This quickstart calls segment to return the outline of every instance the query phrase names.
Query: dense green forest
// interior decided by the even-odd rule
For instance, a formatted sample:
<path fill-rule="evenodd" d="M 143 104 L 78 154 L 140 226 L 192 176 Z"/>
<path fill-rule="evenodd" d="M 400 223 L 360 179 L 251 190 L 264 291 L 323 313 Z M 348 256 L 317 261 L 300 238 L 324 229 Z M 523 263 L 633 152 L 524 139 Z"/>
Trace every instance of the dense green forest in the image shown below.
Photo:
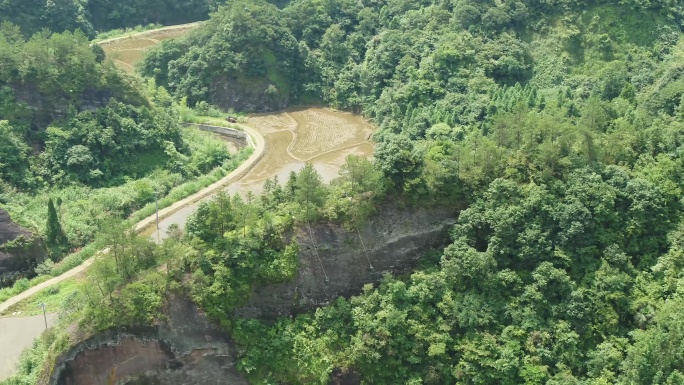
<path fill-rule="evenodd" d="M 59 0 L 39 1 L 1 0 L 0 5 L 0 22 L 5 21 L 18 25 L 26 37 L 45 29 L 55 32 L 74 31 L 78 29 L 92 37 L 99 32 L 141 25 L 160 23 L 165 25 L 187 23 L 206 19 L 210 11 L 216 7 L 216 2 L 212 0 L 173 1 L 155 0 L 140 1 L 136 0 L 115 1 L 109 0 Z"/>
<path fill-rule="evenodd" d="M 295 0 L 282 10 L 257 0 L 229 2 L 188 38 L 165 43 L 140 68 L 177 97 L 217 102 L 211 88 L 224 78 L 269 79 L 272 95 L 303 101 L 315 98 L 337 107 L 364 113 L 378 125 L 374 167 L 385 175 L 388 196 L 413 205 L 465 207 L 451 233 L 452 241 L 436 264 L 404 277 L 387 277 L 379 287 L 368 286 L 362 294 L 309 314 L 274 322 L 226 320 L 244 350 L 240 365 L 255 383 L 326 383 L 335 367 L 357 372 L 366 383 L 553 384 L 676 384 L 684 382 L 681 352 L 682 318 L 682 211 L 684 118 L 683 7 L 677 2 L 655 1 L 361 1 Z M 208 262 L 196 278 L 211 288 L 209 294 L 196 294 L 196 299 L 220 319 L 234 303 L 222 281 L 241 271 L 225 261 L 217 264 L 211 258 L 235 247 L 229 233 L 208 245 L 205 230 L 190 228 L 189 237 L 202 240 Z"/>
<path fill-rule="evenodd" d="M 20 27 L 22 33 L 26 36 L 30 36 L 45 29 L 55 32 L 59 32 L 80 30 L 87 35 L 91 37 L 109 30 L 130 28 L 142 25 L 158 24 L 167 25 L 180 24 L 205 20 L 223 1 L 217 0 L 100 0 L 50 0 L 46 1 L 30 0 L 0 0 L 0 22 L 10 22 Z M 269 2 L 282 7 L 290 0 L 273 0 Z"/>
<path fill-rule="evenodd" d="M 309 166 L 283 184 L 268 180 L 263 197 L 219 197 L 201 206 L 186 228 L 158 247 L 114 225 L 102 236 L 113 241 L 114 258 L 99 258 L 82 290 L 63 304 L 64 319 L 91 331 L 153 323 L 169 290 L 187 293 L 230 332 L 240 347 L 239 368 L 255 383 L 326 383 L 336 368 L 354 372 L 368 384 L 684 384 L 684 292 L 684 232 L 682 192 L 684 185 L 684 6 L 675 1 L 561 1 L 389 0 L 371 1 L 295 0 L 280 8 L 262 0 L 233 0 L 218 8 L 209 21 L 183 39 L 166 42 L 148 56 L 140 71 L 155 80 L 147 87 L 128 87 L 129 78 L 112 71 L 111 101 L 94 113 L 77 97 L 62 118 L 13 106 L 1 128 L 13 135 L 0 150 L 21 167 L 0 168 L 8 185 L 77 183 L 95 185 L 102 182 L 92 167 L 113 177 L 130 172 L 107 163 L 107 152 L 92 152 L 87 168 L 82 168 L 80 149 L 70 152 L 70 135 L 96 135 L 100 110 L 108 122 L 126 116 L 126 128 L 173 112 L 174 99 L 220 104 L 211 89 L 226 78 L 268 85 L 267 96 L 299 102 L 314 100 L 365 114 L 377 124 L 375 160 L 348 159 L 339 178 L 327 187 Z M 297 317 L 268 321 L 232 319 L 230 311 L 243 302 L 253 286 L 289 280 L 296 274 L 298 245 L 287 240 L 291 231 L 331 220 L 352 229 L 372 215 L 376 206 L 390 201 L 397 205 L 462 208 L 448 246 L 410 275 L 386 278 L 378 286 L 366 285 L 362 294 Z M 7 98 L 19 98 L 14 84 L 32 74 L 53 80 L 55 71 L 27 70 L 23 54 L 78 34 L 39 36 L 24 44 L 16 29 L 5 29 L 0 54 L 16 65 L 5 73 Z M 46 336 L 26 356 L 12 384 L 33 383 L 69 341 L 65 331 Z M 42 85 L 48 94 L 58 92 L 68 101 L 69 90 L 99 89 L 95 82 L 109 73 L 99 54 L 81 43 L 78 57 L 99 70 Z M 164 141 L 183 153 L 182 135 L 161 123 Z M 39 122 L 55 118 L 62 128 L 42 130 Z M 37 157 L 25 160 L 31 146 L 46 149 Z M 138 145 L 159 148 L 159 140 Z M 53 164 L 72 172 L 55 173 Z M 163 261 L 166 272 L 154 267 Z"/>

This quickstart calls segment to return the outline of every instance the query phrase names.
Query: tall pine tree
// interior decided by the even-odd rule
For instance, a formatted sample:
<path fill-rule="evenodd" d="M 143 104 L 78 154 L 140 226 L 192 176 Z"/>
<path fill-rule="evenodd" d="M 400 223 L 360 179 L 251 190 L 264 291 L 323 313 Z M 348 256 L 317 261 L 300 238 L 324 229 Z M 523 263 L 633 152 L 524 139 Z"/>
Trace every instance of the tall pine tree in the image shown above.
<path fill-rule="evenodd" d="M 48 212 L 46 230 L 47 245 L 51 250 L 53 254 L 60 254 L 65 251 L 68 242 L 61 225 L 58 216 L 55 206 L 51 198 L 48 200 Z"/>

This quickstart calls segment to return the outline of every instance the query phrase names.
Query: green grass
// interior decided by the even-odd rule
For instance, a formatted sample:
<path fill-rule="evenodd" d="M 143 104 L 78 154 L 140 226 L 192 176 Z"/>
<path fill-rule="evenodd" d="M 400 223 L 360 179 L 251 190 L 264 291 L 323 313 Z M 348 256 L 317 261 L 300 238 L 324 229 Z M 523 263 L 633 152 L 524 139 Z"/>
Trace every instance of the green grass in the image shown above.
<path fill-rule="evenodd" d="M 39 303 L 46 303 L 46 312 L 54 312 L 58 310 L 63 302 L 77 291 L 80 281 L 78 278 L 71 278 L 51 287 L 43 290 L 25 300 L 19 302 L 0 314 L 0 316 L 10 316 L 15 312 L 21 312 L 20 317 L 37 315 L 43 313 Z"/>
<path fill-rule="evenodd" d="M 40 276 L 30 280 L 26 279 L 26 278 L 16 281 L 12 287 L 0 289 L 0 302 L 3 302 L 8 299 L 30 288 L 48 280 L 52 277 L 50 276 Z"/>
<path fill-rule="evenodd" d="M 171 190 L 169 194 L 158 202 L 159 209 L 165 208 L 180 200 L 185 198 L 216 182 L 223 178 L 235 169 L 251 155 L 254 150 L 250 147 L 244 149 L 230 160 L 227 164 L 222 167 L 216 169 L 209 174 L 200 177 L 194 181 L 186 183 Z M 149 216 L 155 212 L 155 204 L 151 203 L 135 213 L 128 219 L 128 223 L 132 225 Z"/>

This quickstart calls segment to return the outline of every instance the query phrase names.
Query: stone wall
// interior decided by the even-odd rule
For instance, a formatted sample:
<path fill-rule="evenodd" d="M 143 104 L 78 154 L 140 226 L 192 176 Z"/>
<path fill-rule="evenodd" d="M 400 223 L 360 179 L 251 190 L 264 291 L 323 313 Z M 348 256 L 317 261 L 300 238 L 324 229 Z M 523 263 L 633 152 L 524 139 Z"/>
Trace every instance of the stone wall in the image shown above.
<path fill-rule="evenodd" d="M 212 82 L 209 88 L 209 98 L 211 103 L 225 110 L 231 109 L 237 111 L 260 112 L 278 111 L 287 108 L 290 104 L 290 100 L 288 91 L 284 89 L 280 89 L 266 77 L 260 78 L 235 77 L 228 75 L 216 77 Z"/>

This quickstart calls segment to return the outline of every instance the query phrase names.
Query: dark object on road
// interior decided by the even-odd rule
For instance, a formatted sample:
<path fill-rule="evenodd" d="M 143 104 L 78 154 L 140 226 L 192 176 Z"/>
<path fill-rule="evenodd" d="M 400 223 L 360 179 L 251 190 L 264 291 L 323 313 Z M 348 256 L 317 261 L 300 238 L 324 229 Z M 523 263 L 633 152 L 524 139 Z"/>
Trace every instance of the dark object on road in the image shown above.
<path fill-rule="evenodd" d="M 231 123 L 236 123 L 238 122 L 236 117 L 230 116 L 226 118 L 226 122 L 227 121 Z"/>

